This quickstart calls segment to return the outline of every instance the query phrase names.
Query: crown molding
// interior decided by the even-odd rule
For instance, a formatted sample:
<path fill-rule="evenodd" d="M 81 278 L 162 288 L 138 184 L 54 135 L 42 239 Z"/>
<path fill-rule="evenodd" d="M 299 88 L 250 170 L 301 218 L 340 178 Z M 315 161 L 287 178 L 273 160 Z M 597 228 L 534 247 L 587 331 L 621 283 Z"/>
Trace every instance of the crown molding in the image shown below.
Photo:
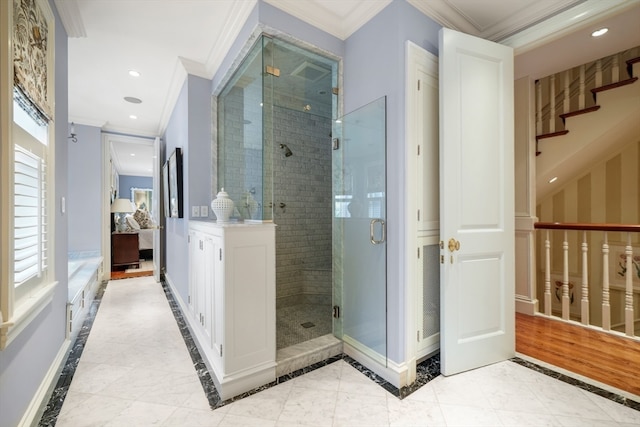
<path fill-rule="evenodd" d="M 344 40 L 350 36 L 390 4 L 394 0 L 379 0 L 377 1 L 360 2 L 354 10 L 352 10 L 342 18 L 343 22 L 343 32 L 344 36 L 340 39 Z"/>
<path fill-rule="evenodd" d="M 158 125 L 157 135 L 163 135 L 168 125 L 172 113 L 180 93 L 188 75 L 183 63 L 181 60 L 176 60 L 173 71 L 170 86 L 165 97 L 164 96 L 165 101 Z"/>
<path fill-rule="evenodd" d="M 518 55 L 561 38 L 577 30 L 640 5 L 640 0 L 610 0 L 606 1 L 596 0 L 587 0 L 574 7 L 561 12 L 546 20 L 499 41 L 500 43 L 514 48 L 514 53 Z"/>
<path fill-rule="evenodd" d="M 185 70 L 187 74 L 193 75 L 207 79 L 211 79 L 213 77 L 209 73 L 205 64 L 182 57 L 178 57 L 179 61 Z"/>
<path fill-rule="evenodd" d="M 71 38 L 83 38 L 87 37 L 86 31 L 78 3 L 78 0 L 55 0 L 55 5 L 68 37 Z"/>
<path fill-rule="evenodd" d="M 584 0 L 557 0 L 554 2 L 537 2 L 531 3 L 525 8 L 512 15 L 507 20 L 502 20 L 496 24 L 482 30 L 480 36 L 485 39 L 493 41 L 500 40 L 517 33 L 531 26 L 549 19 L 554 16 L 575 7 Z"/>
<path fill-rule="evenodd" d="M 480 36 L 481 29 L 477 27 L 456 9 L 443 0 L 432 0 L 428 2 L 421 0 L 408 0 L 406 1 L 427 16 L 435 21 L 443 27 L 452 29 L 476 36 Z"/>
<path fill-rule="evenodd" d="M 226 21 L 224 28 L 220 31 L 220 36 L 209 52 L 205 65 L 208 79 L 212 79 L 224 60 L 225 57 L 230 50 L 233 44 L 257 3 L 257 0 L 239 1 L 233 2 L 233 6 Z"/>
<path fill-rule="evenodd" d="M 267 3 L 341 40 L 345 40 L 384 8 L 391 3 L 392 0 L 374 0 L 354 2 L 349 2 L 353 5 L 350 10 L 342 16 L 324 7 L 321 1 L 315 0 L 314 1 L 302 2 L 298 0 L 263 0 Z"/>

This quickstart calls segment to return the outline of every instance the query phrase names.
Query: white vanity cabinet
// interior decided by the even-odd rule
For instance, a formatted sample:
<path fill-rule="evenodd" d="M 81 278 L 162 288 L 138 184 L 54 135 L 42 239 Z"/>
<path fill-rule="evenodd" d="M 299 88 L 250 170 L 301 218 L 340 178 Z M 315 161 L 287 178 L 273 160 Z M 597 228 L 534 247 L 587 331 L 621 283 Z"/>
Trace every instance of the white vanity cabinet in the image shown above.
<path fill-rule="evenodd" d="M 227 399 L 275 380 L 276 355 L 275 318 L 275 225 L 270 223 L 242 224 L 217 224 L 212 222 L 190 221 L 189 226 L 190 271 L 189 282 L 189 320 L 203 356 L 212 372 L 214 381 L 222 399 Z"/>
<path fill-rule="evenodd" d="M 190 251 L 189 255 L 190 265 L 189 308 L 191 313 L 194 317 L 198 324 L 197 326 L 206 339 L 205 345 L 209 346 L 213 345 L 214 308 L 215 304 L 213 296 L 215 271 L 221 268 L 220 264 L 215 262 L 216 243 L 211 235 L 205 233 L 190 231 L 189 236 L 189 243 Z"/>

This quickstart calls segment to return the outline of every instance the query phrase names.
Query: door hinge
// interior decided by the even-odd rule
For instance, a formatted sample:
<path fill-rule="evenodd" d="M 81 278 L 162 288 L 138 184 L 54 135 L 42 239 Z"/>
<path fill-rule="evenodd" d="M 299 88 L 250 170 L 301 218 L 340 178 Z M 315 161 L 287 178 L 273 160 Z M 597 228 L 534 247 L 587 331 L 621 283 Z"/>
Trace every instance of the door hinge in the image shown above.
<path fill-rule="evenodd" d="M 418 209 L 417 212 L 417 220 L 419 223 L 420 219 L 420 209 Z"/>
<path fill-rule="evenodd" d="M 339 148 L 339 138 L 333 138 L 332 141 L 332 149 L 334 150 L 338 150 Z"/>
<path fill-rule="evenodd" d="M 276 77 L 279 77 L 280 75 L 280 69 L 267 65 L 266 68 L 266 73 L 272 75 Z"/>
<path fill-rule="evenodd" d="M 420 91 L 421 89 L 421 82 L 419 79 L 417 82 L 417 90 Z"/>
<path fill-rule="evenodd" d="M 334 95 L 338 95 L 339 93 L 339 88 L 337 87 L 333 87 L 332 90 L 332 94 Z"/>
<path fill-rule="evenodd" d="M 333 308 L 333 318 L 340 318 L 340 307 L 338 305 L 334 305 Z"/>
<path fill-rule="evenodd" d="M 417 342 L 421 341 L 420 340 L 420 332 L 418 329 L 417 334 Z"/>
<path fill-rule="evenodd" d="M 420 249 L 418 246 L 417 251 L 417 258 L 420 259 Z"/>
<path fill-rule="evenodd" d="M 219 260 L 222 260 L 222 250 L 220 247 L 219 252 Z"/>
<path fill-rule="evenodd" d="M 444 257 L 442 254 L 440 257 L 440 263 L 443 264 L 444 264 Z"/>
<path fill-rule="evenodd" d="M 420 156 L 420 145 L 418 145 L 417 148 L 417 155 Z"/>
<path fill-rule="evenodd" d="M 223 355 L 223 346 L 224 345 L 220 344 L 220 350 L 219 348 L 220 357 L 224 356 Z"/>
<path fill-rule="evenodd" d="M 191 301 L 191 297 L 189 294 L 188 298 L 188 302 L 190 305 Z"/>

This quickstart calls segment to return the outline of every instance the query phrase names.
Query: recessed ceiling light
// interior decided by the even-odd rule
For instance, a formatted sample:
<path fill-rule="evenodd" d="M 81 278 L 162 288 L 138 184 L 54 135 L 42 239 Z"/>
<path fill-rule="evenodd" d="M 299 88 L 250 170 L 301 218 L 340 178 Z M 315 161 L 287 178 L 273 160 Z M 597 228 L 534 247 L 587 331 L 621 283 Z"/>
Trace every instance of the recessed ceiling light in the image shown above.
<path fill-rule="evenodd" d="M 598 37 L 603 35 L 608 32 L 608 28 L 605 27 L 592 32 L 592 37 Z"/>
<path fill-rule="evenodd" d="M 131 103 L 135 104 L 139 104 L 142 103 L 142 100 L 138 98 L 129 96 L 125 97 L 124 96 L 124 100 Z"/>
<path fill-rule="evenodd" d="M 555 182 L 558 178 L 557 176 L 552 178 L 549 180 L 549 183 L 551 183 Z"/>
<path fill-rule="evenodd" d="M 128 72 L 130 76 L 135 77 L 140 77 L 141 75 L 141 73 L 135 70 L 129 70 L 129 72 Z"/>
<path fill-rule="evenodd" d="M 135 153 L 130 153 L 130 156 L 135 156 Z"/>
<path fill-rule="evenodd" d="M 137 116 L 133 115 L 132 115 L 129 116 L 130 119 L 135 119 L 133 120 L 137 119 Z"/>

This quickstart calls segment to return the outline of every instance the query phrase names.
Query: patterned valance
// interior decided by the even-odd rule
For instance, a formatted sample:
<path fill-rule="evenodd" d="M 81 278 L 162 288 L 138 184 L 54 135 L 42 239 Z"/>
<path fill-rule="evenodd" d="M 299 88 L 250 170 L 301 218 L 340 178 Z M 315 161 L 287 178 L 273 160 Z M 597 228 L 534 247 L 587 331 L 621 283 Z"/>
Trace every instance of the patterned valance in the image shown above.
<path fill-rule="evenodd" d="M 47 84 L 48 70 L 47 52 L 48 46 L 48 23 L 44 14 L 35 0 L 13 0 L 14 34 L 13 42 L 14 52 L 14 84 L 19 90 L 47 121 L 53 118 L 51 102 L 48 98 Z"/>

